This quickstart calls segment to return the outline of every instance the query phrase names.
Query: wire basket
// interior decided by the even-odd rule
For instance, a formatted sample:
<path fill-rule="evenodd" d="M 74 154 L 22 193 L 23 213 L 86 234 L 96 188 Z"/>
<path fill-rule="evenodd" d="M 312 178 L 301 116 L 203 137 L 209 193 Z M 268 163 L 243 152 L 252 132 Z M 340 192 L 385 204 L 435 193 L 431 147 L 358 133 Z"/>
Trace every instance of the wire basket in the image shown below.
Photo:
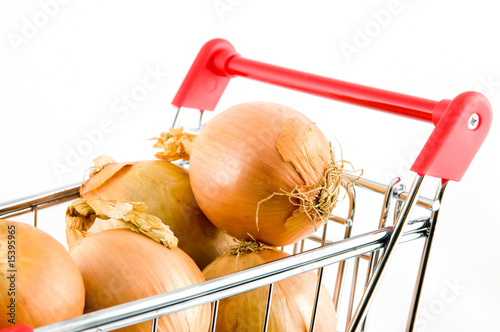
<path fill-rule="evenodd" d="M 417 175 L 408 190 L 401 178 L 395 178 L 386 185 L 350 174 L 345 174 L 346 180 L 354 180 L 354 186 L 346 186 L 345 212 L 340 215 L 332 215 L 327 223 L 312 235 L 294 245 L 279 248 L 294 255 L 195 285 L 101 310 L 68 320 L 35 329 L 40 332 L 71 331 L 109 331 L 150 320 L 152 331 L 157 331 L 157 318 L 203 304 L 212 303 L 212 318 L 210 330 L 215 331 L 219 300 L 260 287 L 268 287 L 268 295 L 262 331 L 267 331 L 273 286 L 276 282 L 309 271 L 317 271 L 317 288 L 308 331 L 314 331 L 321 287 L 322 283 L 328 283 L 332 290 L 332 300 L 337 312 L 338 326 L 349 332 L 369 330 L 369 307 L 372 302 L 396 250 L 401 243 L 423 239 L 422 252 L 409 311 L 406 331 L 414 331 L 418 306 L 434 234 L 444 192 L 448 181 L 459 181 L 487 135 L 491 123 L 492 113 L 488 101 L 478 92 L 465 92 L 450 100 L 434 101 L 310 74 L 247 59 L 240 56 L 229 42 L 216 38 L 206 43 L 201 49 L 185 78 L 172 103 L 178 110 L 174 120 L 175 127 L 182 107 L 193 108 L 202 111 L 213 110 L 231 78 L 239 76 L 260 81 L 335 100 L 432 123 L 435 127 L 411 169 Z M 41 210 L 79 198 L 79 186 L 75 185 L 0 205 L 0 218 L 9 219 L 29 213 L 33 214 L 33 223 L 36 227 Z M 373 230 L 362 234 L 353 235 L 357 202 L 356 190 L 364 190 L 378 203 L 375 211 L 371 211 Z M 429 176 L 440 180 L 435 187 L 433 197 L 421 196 L 424 180 Z M 33 331 L 30 327 L 25 324 L 13 327 L 12 331 Z M 344 234 L 341 239 L 332 239 L 330 230 L 334 228 L 336 234 Z M 417 217 L 412 217 L 416 208 L 423 212 Z"/>

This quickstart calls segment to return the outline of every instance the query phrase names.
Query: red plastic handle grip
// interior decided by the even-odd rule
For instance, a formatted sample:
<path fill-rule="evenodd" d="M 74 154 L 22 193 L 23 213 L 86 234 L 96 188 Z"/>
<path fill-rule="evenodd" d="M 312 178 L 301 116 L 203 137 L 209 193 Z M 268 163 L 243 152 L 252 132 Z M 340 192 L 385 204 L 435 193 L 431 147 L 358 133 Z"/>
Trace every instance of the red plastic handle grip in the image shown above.
<path fill-rule="evenodd" d="M 315 95 L 364 107 L 383 111 L 416 119 L 426 121 L 432 121 L 432 111 L 437 102 L 430 100 L 388 91 L 316 75 L 267 64 L 243 58 L 240 56 L 236 56 L 227 61 L 227 73 L 234 75 L 241 76 Z"/>
<path fill-rule="evenodd" d="M 460 94 L 452 100 L 444 102 L 441 109 L 437 107 L 435 111 L 435 127 L 411 168 L 411 170 L 421 175 L 428 175 L 440 178 L 445 181 L 449 180 L 460 181 L 472 161 L 487 135 L 491 126 L 492 118 L 492 112 L 490 104 L 486 98 L 480 93 L 470 91 Z"/>
<path fill-rule="evenodd" d="M 23 323 L 21 324 L 15 325 L 11 327 L 4 329 L 0 330 L 0 332 L 32 332 L 34 331 L 27 323 Z"/>
<path fill-rule="evenodd" d="M 208 42 L 203 46 L 185 78 L 172 104 L 178 107 L 182 106 L 204 110 L 213 110 L 217 104 L 231 77 L 240 76 L 276 85 L 327 98 L 384 111 L 426 121 L 432 121 L 432 113 L 437 101 L 430 100 L 347 82 L 299 71 L 242 58 L 227 41 L 222 39 L 215 39 Z"/>
<path fill-rule="evenodd" d="M 230 43 L 222 39 L 213 39 L 206 43 L 200 51 L 172 102 L 176 107 L 186 107 L 213 111 L 231 77 L 239 76 L 264 82 L 323 97 L 419 120 L 432 122 L 436 127 L 411 169 L 421 175 L 426 174 L 446 180 L 460 181 L 462 177 L 488 133 L 492 119 L 491 106 L 484 96 L 476 92 L 467 92 L 458 96 L 452 100 L 447 99 L 436 101 L 347 82 L 242 58 Z"/>

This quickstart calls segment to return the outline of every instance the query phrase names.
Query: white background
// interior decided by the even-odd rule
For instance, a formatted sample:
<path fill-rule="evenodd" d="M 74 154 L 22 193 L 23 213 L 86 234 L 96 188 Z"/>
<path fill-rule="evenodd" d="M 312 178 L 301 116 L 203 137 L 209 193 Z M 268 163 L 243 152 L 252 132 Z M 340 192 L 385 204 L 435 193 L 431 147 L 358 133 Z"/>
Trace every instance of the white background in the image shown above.
<path fill-rule="evenodd" d="M 175 111 L 170 103 L 200 47 L 211 38 L 225 38 L 245 57 L 321 75 L 436 100 L 449 99 L 464 91 L 475 90 L 487 95 L 495 113 L 500 105 L 500 82 L 499 9 L 495 2 L 486 0 L 472 1 L 431 0 L 323 1 L 202 0 L 192 1 L 23 1 L 5 0 L 0 3 L 0 102 L 1 115 L 0 146 L 0 203 L 28 195 L 80 182 L 92 159 L 105 153 L 120 161 L 151 159 L 155 151 L 148 139 L 169 128 Z M 498 256 L 495 249 L 500 229 L 498 221 L 498 123 L 496 116 L 489 135 L 461 182 L 449 184 L 444 201 L 422 298 L 419 331 L 495 331 L 499 309 Z M 407 169 L 432 130 L 432 125 L 347 105 L 239 78 L 231 81 L 216 111 L 241 102 L 260 100 L 278 102 L 299 110 L 316 122 L 330 139 L 338 139 L 343 148 L 345 158 L 364 171 L 365 177 L 385 183 L 397 174 L 410 181 L 413 176 Z M 420 248 L 420 243 L 403 245 L 375 302 L 371 331 L 403 331 Z M 150 71 L 160 71 L 157 83 L 141 98 L 127 107 L 121 98 L 139 90 Z M 59 215 L 51 222 L 41 226 L 63 241 Z"/>

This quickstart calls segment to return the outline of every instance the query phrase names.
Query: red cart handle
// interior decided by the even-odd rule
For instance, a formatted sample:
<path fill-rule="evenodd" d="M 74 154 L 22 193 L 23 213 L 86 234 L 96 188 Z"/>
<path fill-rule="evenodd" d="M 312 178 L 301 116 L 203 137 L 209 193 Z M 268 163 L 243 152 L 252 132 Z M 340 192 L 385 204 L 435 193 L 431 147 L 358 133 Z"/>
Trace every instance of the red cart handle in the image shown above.
<path fill-rule="evenodd" d="M 347 82 L 303 72 L 242 58 L 230 43 L 222 39 L 213 39 L 202 47 L 172 102 L 176 107 L 186 107 L 204 110 L 213 110 L 217 104 L 230 79 L 236 76 L 240 76 L 343 102 L 433 123 L 435 127 L 412 167 L 411 170 L 421 175 L 428 175 L 447 180 L 460 181 L 488 133 L 492 119 L 492 111 L 488 100 L 480 93 L 471 91 L 460 94 L 452 100 L 435 101 Z"/>
<path fill-rule="evenodd" d="M 12 327 L 1 329 L 0 332 L 32 332 L 34 331 L 27 323 L 23 323 L 21 324 L 13 325 Z"/>

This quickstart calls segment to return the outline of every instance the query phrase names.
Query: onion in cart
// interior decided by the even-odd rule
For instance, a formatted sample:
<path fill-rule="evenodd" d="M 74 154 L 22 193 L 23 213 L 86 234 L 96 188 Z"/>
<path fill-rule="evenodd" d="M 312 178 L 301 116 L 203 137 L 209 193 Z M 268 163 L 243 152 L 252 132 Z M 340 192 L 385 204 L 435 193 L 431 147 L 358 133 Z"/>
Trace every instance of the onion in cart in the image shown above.
<path fill-rule="evenodd" d="M 66 217 L 67 224 L 66 233 L 71 256 L 82 273 L 86 292 L 85 313 L 91 312 L 151 296 L 205 281 L 203 274 L 192 259 L 177 246 L 177 239 L 168 228 L 159 218 L 145 213 L 146 208 L 145 204 L 117 201 L 108 201 L 96 199 L 81 199 L 74 202 L 68 207 Z M 158 331 L 195 331 L 206 332 L 210 322 L 210 305 L 206 304 L 181 311 L 158 319 Z M 97 218 L 122 222 L 126 228 L 110 229 L 95 233 L 87 232 Z M 123 331 L 151 331 L 151 322 L 148 321 L 121 329 Z"/>
<path fill-rule="evenodd" d="M 188 172 L 183 168 L 167 161 L 158 160 L 142 161 L 127 163 L 116 163 L 108 160 L 103 165 L 99 165 L 82 187 L 80 191 L 82 197 L 124 201 L 143 202 L 148 206 L 146 212 L 159 218 L 169 226 L 179 240 L 179 248 L 188 254 L 196 263 L 202 269 L 229 246 L 232 242 L 232 238 L 224 233 L 210 222 L 199 208 L 192 191 Z"/>
<path fill-rule="evenodd" d="M 85 292 L 82 277 L 76 265 L 63 245 L 50 235 L 39 229 L 25 223 L 5 220 L 0 220 L 0 328 L 11 327 L 15 324 L 26 323 L 32 327 L 36 328 L 79 316 L 84 311 Z"/>
<path fill-rule="evenodd" d="M 280 281 L 274 284 L 269 319 L 268 332 L 282 332 L 309 331 L 317 286 L 318 277 L 314 272 L 310 271 Z M 269 287 L 262 287 L 244 293 L 220 300 L 217 314 L 216 331 L 262 331 L 268 291 Z M 227 253 L 219 257 L 203 270 L 205 277 L 209 280 L 289 256 L 289 254 L 261 244 L 255 241 L 241 243 L 230 248 Z M 326 288 L 322 284 L 315 326 L 315 331 L 336 331 L 336 312 L 331 298 Z"/>
<path fill-rule="evenodd" d="M 313 233 L 327 220 L 336 204 L 343 175 L 344 162 L 334 156 L 331 144 L 315 124 L 304 115 L 288 107 L 277 104 L 264 102 L 236 105 L 218 114 L 205 125 L 193 144 L 190 159 L 190 180 L 195 197 L 201 209 L 214 224 L 235 238 L 248 240 L 252 238 L 272 246 L 282 246 L 294 243 Z"/>

